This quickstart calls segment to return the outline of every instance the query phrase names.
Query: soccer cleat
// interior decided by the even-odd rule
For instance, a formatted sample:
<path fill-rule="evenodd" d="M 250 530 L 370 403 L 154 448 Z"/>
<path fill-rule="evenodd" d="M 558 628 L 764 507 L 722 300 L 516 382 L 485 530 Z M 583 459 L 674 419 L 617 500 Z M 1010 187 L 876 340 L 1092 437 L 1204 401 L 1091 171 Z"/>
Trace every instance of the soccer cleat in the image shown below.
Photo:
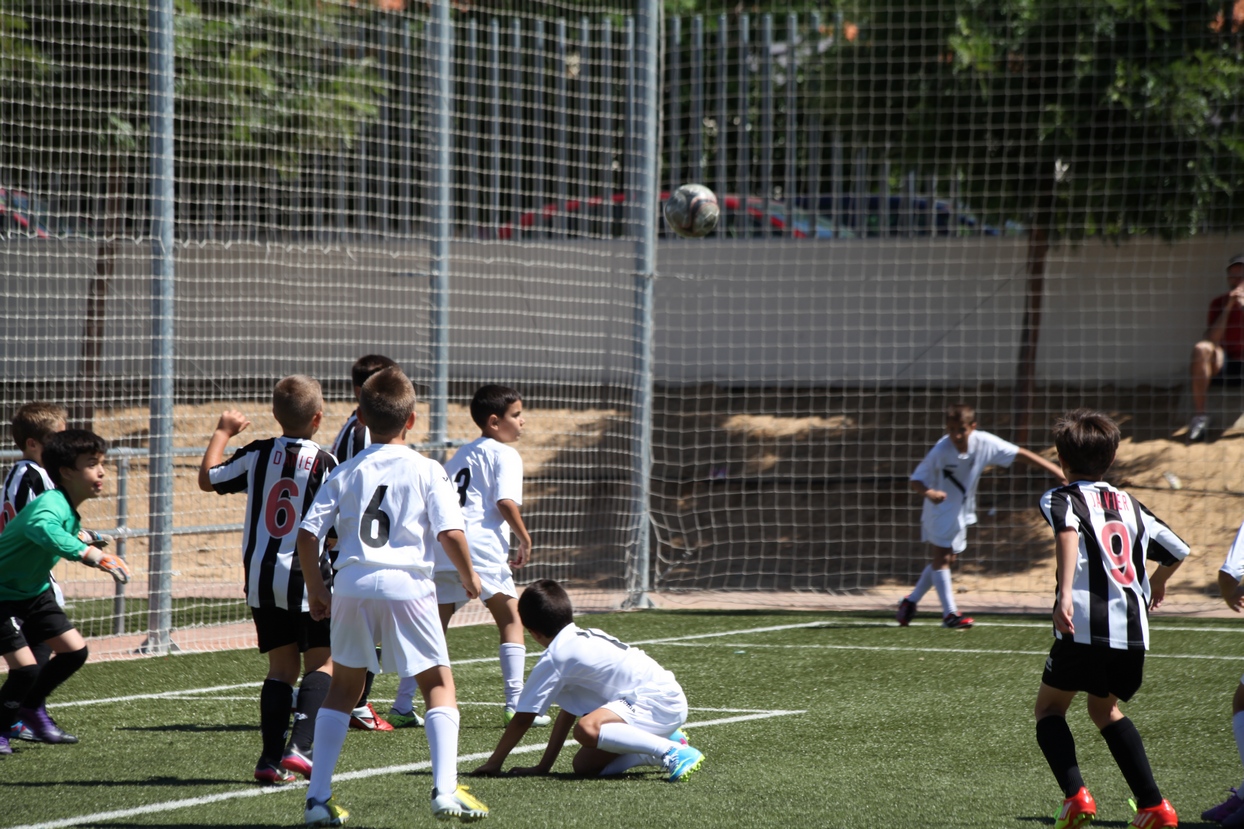
<path fill-rule="evenodd" d="M 1164 799 L 1158 805 L 1137 810 L 1132 820 L 1128 825 L 1137 829 L 1173 829 L 1178 826 L 1178 816 L 1168 800 Z"/>
<path fill-rule="evenodd" d="M 680 745 L 668 750 L 662 758 L 662 764 L 669 775 L 668 782 L 678 782 L 686 779 L 703 765 L 704 759 L 703 753 L 690 746 Z"/>
<path fill-rule="evenodd" d="M 254 779 L 261 783 L 269 785 L 283 785 L 295 782 L 296 779 L 294 775 L 279 765 L 272 763 L 261 757 L 254 771 Z"/>
<path fill-rule="evenodd" d="M 896 618 L 900 626 L 908 626 L 910 622 L 916 613 L 917 603 L 907 598 L 903 598 L 899 604 L 896 614 Z"/>
<path fill-rule="evenodd" d="M 1193 417 L 1189 424 L 1188 429 L 1187 438 L 1189 442 L 1195 442 L 1203 439 L 1207 431 L 1210 424 L 1210 419 L 1208 415 L 1201 414 Z"/>
<path fill-rule="evenodd" d="M 386 716 L 389 723 L 395 729 L 399 728 L 420 727 L 424 727 L 424 719 L 413 710 L 407 713 L 402 713 L 391 707 Z"/>
<path fill-rule="evenodd" d="M 353 710 L 348 727 L 360 730 L 371 731 L 393 731 L 393 726 L 378 715 L 370 703 Z"/>
<path fill-rule="evenodd" d="M 1096 807 L 1094 799 L 1083 785 L 1074 796 L 1065 799 L 1061 808 L 1055 818 L 1054 829 L 1073 829 L 1084 826 L 1092 822 L 1096 815 Z"/>
<path fill-rule="evenodd" d="M 75 744 L 79 742 L 78 738 L 62 730 L 55 722 L 48 713 L 44 705 L 34 709 L 23 707 L 19 709 L 19 716 L 26 728 L 30 730 L 36 741 L 54 744 Z"/>
<path fill-rule="evenodd" d="M 1228 829 L 1241 829 L 1244 825 L 1244 801 L 1241 805 L 1233 812 L 1220 819 L 1216 818 L 1209 818 L 1221 821 L 1222 826 Z"/>
<path fill-rule="evenodd" d="M 33 742 L 40 742 L 34 734 L 20 719 L 13 724 L 8 735 L 8 740 L 23 740 Z"/>
<path fill-rule="evenodd" d="M 546 727 L 550 725 L 552 721 L 551 715 L 536 715 L 532 723 L 532 727 Z M 508 725 L 515 715 L 515 709 L 507 705 L 503 710 L 503 724 Z"/>
<path fill-rule="evenodd" d="M 669 735 L 669 739 L 684 746 L 690 745 L 688 733 L 681 729 L 675 729 L 675 731 Z"/>
<path fill-rule="evenodd" d="M 1214 822 L 1221 822 L 1244 808 L 1244 800 L 1238 797 L 1236 789 L 1231 788 L 1229 797 L 1225 801 L 1202 812 L 1201 816 L 1203 820 Z"/>
<path fill-rule="evenodd" d="M 0 735 L 0 756 L 9 755 L 13 754 L 13 752 L 8 736 Z"/>
<path fill-rule="evenodd" d="M 465 823 L 481 820 L 487 817 L 489 813 L 488 807 L 471 794 L 467 786 L 459 785 L 454 793 L 441 794 L 434 788 L 432 792 L 432 813 L 436 819 L 444 821 L 454 817 Z"/>
<path fill-rule="evenodd" d="M 301 776 L 309 780 L 312 772 L 312 760 L 309 755 L 291 745 L 284 754 L 280 763 L 282 769 Z"/>
<path fill-rule="evenodd" d="M 974 623 L 974 619 L 957 613 L 947 613 L 943 619 L 942 626 L 949 629 L 964 629 L 972 627 Z"/>
<path fill-rule="evenodd" d="M 308 799 L 305 806 L 304 815 L 305 825 L 309 827 L 335 827 L 344 825 L 349 816 L 349 812 L 337 804 L 332 797 L 325 801 L 316 801 Z"/>

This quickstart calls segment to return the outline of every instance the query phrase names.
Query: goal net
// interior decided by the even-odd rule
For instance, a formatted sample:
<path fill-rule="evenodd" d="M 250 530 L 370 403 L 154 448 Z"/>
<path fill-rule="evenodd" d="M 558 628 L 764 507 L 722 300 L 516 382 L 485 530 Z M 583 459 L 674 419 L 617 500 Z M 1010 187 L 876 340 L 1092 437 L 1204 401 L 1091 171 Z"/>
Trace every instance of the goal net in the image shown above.
<path fill-rule="evenodd" d="M 0 13 L 0 195 L 4 421 L 24 402 L 49 399 L 110 440 L 108 492 L 82 509 L 84 524 L 115 536 L 136 577 L 124 590 L 70 562 L 56 567 L 76 625 L 116 654 L 141 648 L 161 607 L 180 648 L 243 646 L 253 633 L 242 592 L 240 537 L 245 497 L 200 493 L 196 475 L 205 444 L 224 408 L 241 408 L 254 424 L 228 448 L 280 431 L 269 413 L 273 383 L 292 372 L 319 378 L 328 401 L 319 440 L 327 445 L 354 408 L 349 365 L 368 352 L 393 357 L 416 383 L 422 403 L 412 444 L 441 459 L 476 434 L 465 405 L 483 382 L 517 386 L 526 406 L 524 517 L 536 546 L 517 582 L 549 577 L 568 583 L 581 610 L 708 601 L 786 606 L 893 608 L 930 558 L 908 477 L 943 432 L 947 404 L 974 404 L 980 427 L 1052 460 L 1051 419 L 1079 405 L 1104 409 L 1122 425 L 1124 441 L 1109 480 L 1129 489 L 1194 546 L 1170 605 L 1185 611 L 1214 607 L 1215 572 L 1240 520 L 1235 457 L 1244 402 L 1232 384 L 1208 389 L 1204 440 L 1186 440 L 1196 406 L 1188 366 L 1213 297 L 1228 290 L 1226 261 L 1244 246 L 1230 198 L 1242 180 L 1237 112 L 1240 64 L 1235 18 L 1201 10 L 1156 22 L 1122 11 L 1109 27 L 1078 7 L 1025 29 L 947 1 L 743 14 L 724 8 L 658 20 L 659 49 L 649 62 L 640 7 L 556 4 L 499 12 L 463 6 L 438 23 L 437 8 L 399 1 L 202 3 L 174 17 L 174 314 L 161 318 L 153 269 L 152 93 L 160 74 L 146 1 L 50 5 L 13 0 Z M 964 609 L 1045 609 L 1052 599 L 1053 544 L 1035 504 L 1053 477 L 1021 463 L 986 472 L 955 582 Z M 707 239 L 679 240 L 659 227 L 661 193 L 693 181 L 713 188 L 723 208 L 718 228 Z M 173 463 L 167 558 L 152 556 L 153 463 Z M 156 410 L 172 404 L 171 448 L 154 458 Z M 155 344 L 173 341 L 172 377 L 155 376 Z"/>

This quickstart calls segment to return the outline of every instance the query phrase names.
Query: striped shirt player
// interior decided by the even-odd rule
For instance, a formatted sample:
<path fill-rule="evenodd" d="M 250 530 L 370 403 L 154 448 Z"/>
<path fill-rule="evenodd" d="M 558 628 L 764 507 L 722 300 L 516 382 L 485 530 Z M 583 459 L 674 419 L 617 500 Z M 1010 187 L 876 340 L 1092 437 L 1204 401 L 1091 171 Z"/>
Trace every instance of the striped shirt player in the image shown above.
<path fill-rule="evenodd" d="M 365 449 L 371 444 L 369 429 L 358 421 L 356 409 L 347 420 L 339 432 L 333 444 L 332 453 L 340 463 L 344 463 L 354 457 Z"/>
<path fill-rule="evenodd" d="M 3 487 L 3 505 L 0 509 L 0 531 L 29 502 L 45 492 L 55 488 L 44 468 L 32 460 L 19 459 L 5 477 Z"/>
<path fill-rule="evenodd" d="M 1077 481 L 1048 491 L 1040 501 L 1041 512 L 1057 536 L 1063 530 L 1075 530 L 1079 536 L 1079 553 L 1072 585 L 1074 642 L 1130 650 L 1147 650 L 1149 643 L 1148 609 L 1152 592 L 1145 565 L 1146 559 L 1170 566 L 1188 556 L 1189 546 L 1134 497 L 1104 482 Z M 1065 635 L 1055 629 L 1055 636 L 1062 640 Z"/>
<path fill-rule="evenodd" d="M 311 440 L 281 436 L 255 441 L 239 449 L 231 458 L 209 470 L 211 486 L 218 494 L 249 493 L 243 531 L 243 557 L 248 605 L 255 608 L 268 607 L 302 611 L 308 611 L 303 577 L 295 549 L 298 526 L 330 472 L 337 466 L 336 458 Z"/>

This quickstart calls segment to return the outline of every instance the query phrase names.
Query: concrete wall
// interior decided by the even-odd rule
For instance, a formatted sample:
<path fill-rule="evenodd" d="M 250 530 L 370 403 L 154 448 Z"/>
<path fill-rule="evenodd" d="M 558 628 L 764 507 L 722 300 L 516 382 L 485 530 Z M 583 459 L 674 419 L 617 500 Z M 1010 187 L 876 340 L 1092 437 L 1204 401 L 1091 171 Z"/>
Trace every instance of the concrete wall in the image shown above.
<path fill-rule="evenodd" d="M 1014 375 L 1025 285 L 1025 240 L 974 238 L 951 240 L 907 239 L 836 242 L 784 240 L 661 242 L 656 290 L 656 370 L 659 383 L 912 385 L 1011 381 Z M 429 262 L 423 244 L 394 242 L 344 248 L 244 243 L 190 243 L 179 248 L 177 271 L 177 366 L 181 378 L 270 377 L 298 370 L 335 378 L 361 352 L 380 349 L 410 366 L 417 380 L 428 376 Z M 451 379 L 629 384 L 633 377 L 633 253 L 630 243 L 540 241 L 518 246 L 506 243 L 456 242 L 451 272 Z M 1058 247 L 1049 256 L 1037 376 L 1042 382 L 1174 385 L 1185 379 L 1188 349 L 1204 327 L 1207 301 L 1225 288 L 1225 260 L 1244 246 L 1244 237 L 1212 237 L 1174 244 L 1145 241 L 1116 246 L 1096 242 Z M 75 376 L 86 304 L 97 264 L 93 242 L 18 240 L 0 246 L 0 288 L 5 300 L 0 335 L 0 380 Z M 121 243 L 108 299 L 104 373 L 113 378 L 144 378 L 149 370 L 150 260 L 145 244 Z"/>

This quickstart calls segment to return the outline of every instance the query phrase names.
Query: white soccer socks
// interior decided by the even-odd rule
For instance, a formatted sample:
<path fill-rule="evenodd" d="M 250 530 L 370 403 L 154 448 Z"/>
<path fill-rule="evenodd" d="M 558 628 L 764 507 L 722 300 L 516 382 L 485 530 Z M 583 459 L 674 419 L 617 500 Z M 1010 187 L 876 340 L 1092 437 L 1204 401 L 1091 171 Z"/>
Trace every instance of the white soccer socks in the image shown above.
<path fill-rule="evenodd" d="M 317 713 L 314 736 L 314 760 L 307 795 L 308 799 L 320 802 L 327 801 L 331 795 L 331 780 L 349 728 L 350 714 L 332 709 L 321 707 Z"/>
<path fill-rule="evenodd" d="M 413 712 L 414 697 L 418 690 L 417 679 L 413 676 L 400 678 L 394 702 L 392 706 L 394 710 L 404 713 Z"/>
<path fill-rule="evenodd" d="M 629 724 L 611 722 L 601 725 L 597 745 L 600 750 L 622 755 L 635 754 L 662 756 L 671 748 L 680 745 L 666 738 L 650 734 Z"/>
<path fill-rule="evenodd" d="M 913 603 L 918 603 L 933 586 L 933 570 L 931 565 L 926 565 L 917 582 L 915 587 L 906 598 Z"/>
<path fill-rule="evenodd" d="M 454 793 L 458 787 L 457 768 L 460 715 L 458 709 L 451 707 L 437 707 L 428 710 L 425 717 L 425 725 L 429 747 L 434 788 L 440 793 Z"/>
<path fill-rule="evenodd" d="M 943 616 L 953 613 L 957 613 L 957 607 L 954 597 L 951 579 L 951 571 L 948 567 L 942 569 L 932 570 L 932 579 L 942 605 Z"/>
<path fill-rule="evenodd" d="M 504 687 L 505 701 L 506 705 L 515 710 L 524 685 L 524 673 L 526 652 L 524 644 L 502 643 L 499 648 L 499 657 Z"/>

